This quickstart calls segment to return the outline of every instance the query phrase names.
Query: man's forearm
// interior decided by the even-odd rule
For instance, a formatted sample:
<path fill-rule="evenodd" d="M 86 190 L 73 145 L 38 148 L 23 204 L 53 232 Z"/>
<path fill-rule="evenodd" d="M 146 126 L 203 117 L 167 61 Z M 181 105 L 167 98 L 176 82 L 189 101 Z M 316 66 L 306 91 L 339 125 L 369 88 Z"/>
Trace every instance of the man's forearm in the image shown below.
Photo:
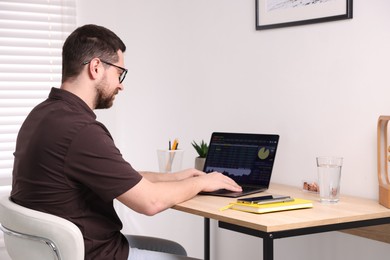
<path fill-rule="evenodd" d="M 162 173 L 152 172 L 143 171 L 139 172 L 142 176 L 151 182 L 157 182 L 172 181 L 176 181 L 177 179 L 176 174 L 172 173 Z"/>

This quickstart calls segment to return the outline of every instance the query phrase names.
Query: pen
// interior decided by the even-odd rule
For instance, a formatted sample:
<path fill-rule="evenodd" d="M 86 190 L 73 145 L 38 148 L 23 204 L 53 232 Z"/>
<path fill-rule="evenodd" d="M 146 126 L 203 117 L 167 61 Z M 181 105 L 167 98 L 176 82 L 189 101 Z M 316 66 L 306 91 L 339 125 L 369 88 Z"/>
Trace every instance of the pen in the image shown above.
<path fill-rule="evenodd" d="M 176 150 L 178 145 L 178 140 L 176 139 L 175 138 L 172 146 L 172 150 Z"/>
<path fill-rule="evenodd" d="M 166 172 L 170 172 L 172 168 L 173 161 L 175 156 L 175 152 L 171 153 L 172 152 L 169 152 L 169 158 L 166 165 Z M 178 146 L 178 143 L 177 138 L 175 138 L 172 145 L 171 140 L 169 140 L 169 151 L 172 151 L 176 150 Z"/>
<path fill-rule="evenodd" d="M 231 208 L 233 206 L 232 202 L 231 204 L 227 204 L 229 205 L 223 207 L 218 210 L 223 211 L 224 211 Z"/>

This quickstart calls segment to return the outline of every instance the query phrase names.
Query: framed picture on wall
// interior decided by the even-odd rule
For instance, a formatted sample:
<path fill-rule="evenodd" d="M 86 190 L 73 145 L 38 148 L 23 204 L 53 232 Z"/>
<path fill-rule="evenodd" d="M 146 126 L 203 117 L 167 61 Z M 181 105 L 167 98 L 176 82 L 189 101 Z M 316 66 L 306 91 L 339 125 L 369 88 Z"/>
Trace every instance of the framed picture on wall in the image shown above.
<path fill-rule="evenodd" d="M 260 30 L 308 24 L 332 21 L 344 19 L 352 19 L 352 6 L 353 0 L 256 0 L 256 30 Z"/>

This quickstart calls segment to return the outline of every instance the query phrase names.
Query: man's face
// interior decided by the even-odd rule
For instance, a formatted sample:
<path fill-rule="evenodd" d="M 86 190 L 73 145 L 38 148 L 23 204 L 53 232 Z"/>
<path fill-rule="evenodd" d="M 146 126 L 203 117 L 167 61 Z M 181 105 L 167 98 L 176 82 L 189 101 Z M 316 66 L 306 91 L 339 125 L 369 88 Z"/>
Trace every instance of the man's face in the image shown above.
<path fill-rule="evenodd" d="M 123 85 L 119 81 L 119 77 L 123 71 L 119 68 L 110 65 L 105 67 L 105 72 L 104 76 L 101 80 L 96 87 L 96 99 L 95 104 L 96 102 L 95 109 L 101 109 L 110 108 L 113 104 L 114 99 L 116 94 L 117 95 L 120 90 L 123 90 Z M 118 55 L 119 59 L 114 65 L 122 67 L 124 66 L 123 55 L 122 51 L 118 51 Z"/>
<path fill-rule="evenodd" d="M 109 84 L 107 79 L 107 75 L 105 75 L 96 88 L 96 103 L 95 108 L 98 109 L 103 109 L 110 108 L 113 104 L 114 98 L 115 100 L 115 95 L 118 94 L 119 90 L 118 88 L 113 88 L 109 87 Z"/>

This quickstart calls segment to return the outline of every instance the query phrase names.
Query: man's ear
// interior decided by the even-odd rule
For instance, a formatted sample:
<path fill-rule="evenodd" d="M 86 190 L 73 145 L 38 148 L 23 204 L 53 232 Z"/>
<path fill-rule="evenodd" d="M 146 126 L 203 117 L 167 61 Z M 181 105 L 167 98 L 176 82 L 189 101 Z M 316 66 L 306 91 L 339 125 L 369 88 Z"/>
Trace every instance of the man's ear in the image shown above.
<path fill-rule="evenodd" d="M 102 62 L 97 58 L 93 58 L 88 64 L 88 73 L 92 81 L 93 80 L 98 80 L 103 77 L 104 69 L 102 65 Z"/>

